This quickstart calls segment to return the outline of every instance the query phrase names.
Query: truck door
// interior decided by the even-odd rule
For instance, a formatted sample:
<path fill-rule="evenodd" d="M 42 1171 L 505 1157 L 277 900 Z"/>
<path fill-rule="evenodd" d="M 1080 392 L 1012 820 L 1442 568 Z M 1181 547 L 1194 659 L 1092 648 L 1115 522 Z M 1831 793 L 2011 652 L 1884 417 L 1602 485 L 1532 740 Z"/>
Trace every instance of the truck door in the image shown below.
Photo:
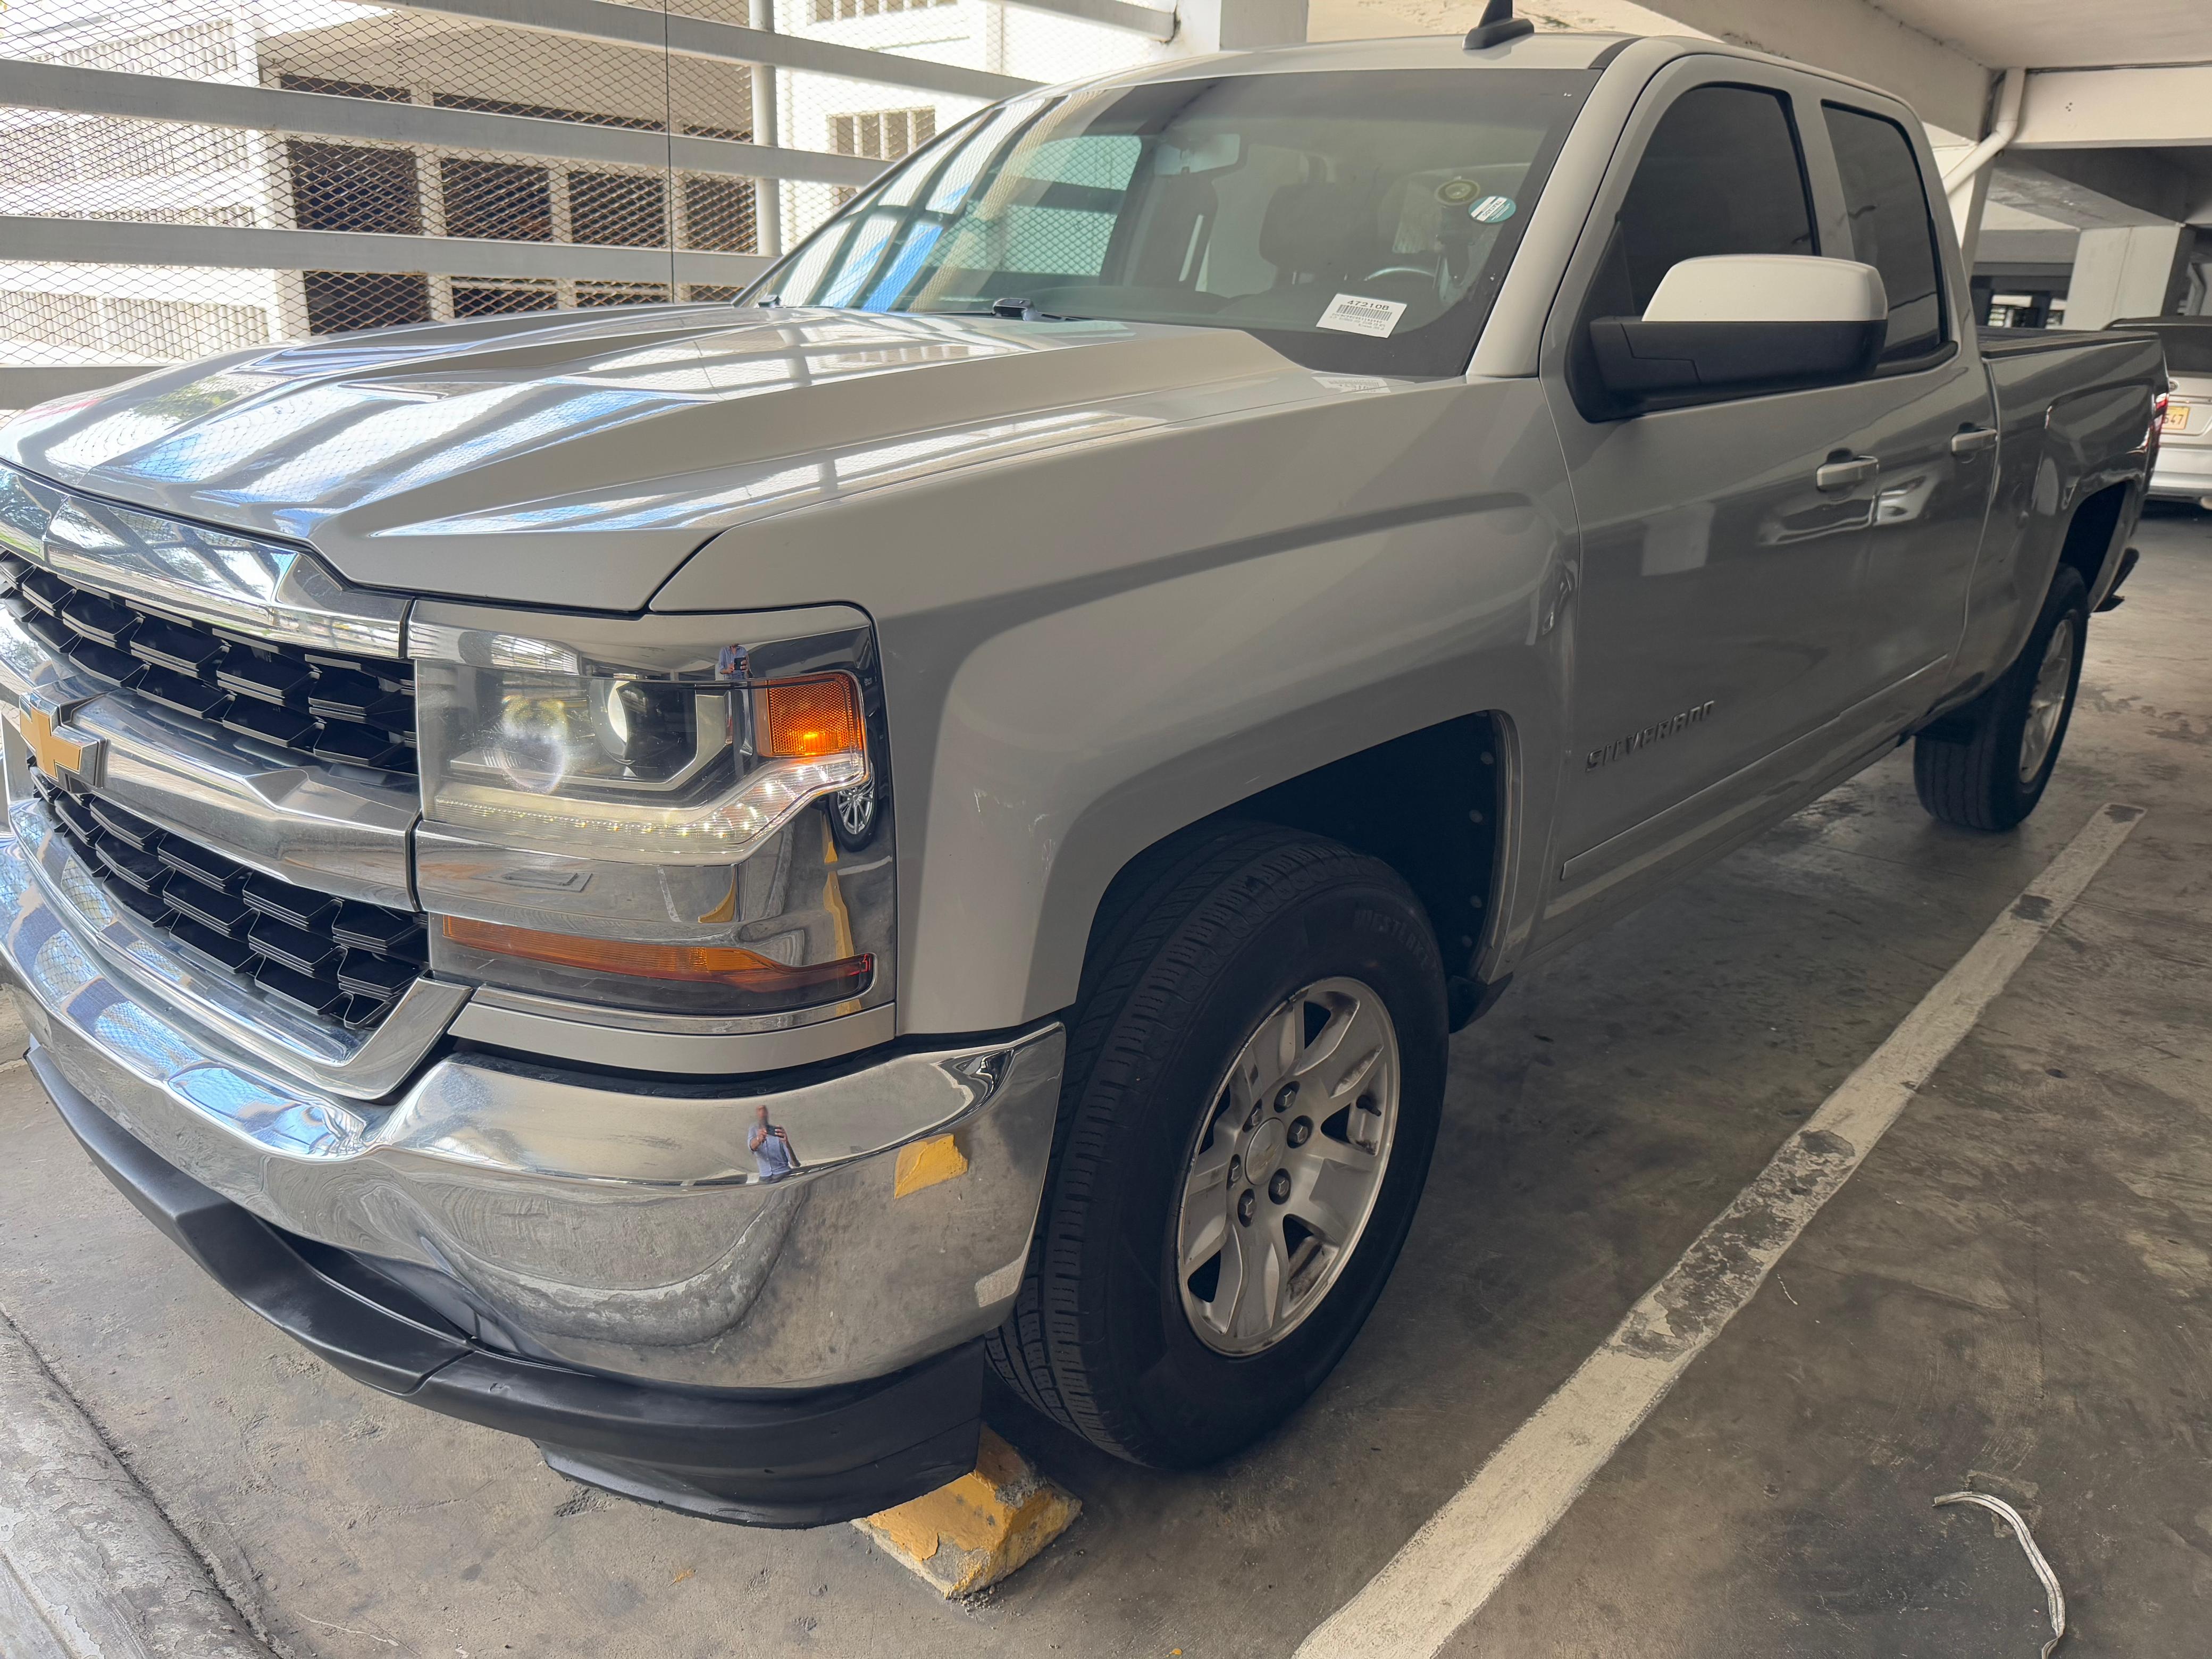
<path fill-rule="evenodd" d="M 1868 527 L 1878 509 L 1878 468 L 1850 465 L 1875 416 L 1899 398 L 1861 384 L 1698 403 L 1618 419 L 1586 412 L 1604 406 L 1588 392 L 1589 319 L 1641 313 L 1673 264 L 1706 254 L 1844 252 L 1840 207 L 1817 215 L 1802 126 L 1820 118 L 1814 78 L 1729 60 L 1687 58 L 1661 71 L 1642 98 L 1598 194 L 1547 327 L 1542 361 L 1583 529 L 1580 575 L 1572 615 L 1571 748 L 1562 762 L 1553 896 L 1546 929 L 1555 935 L 1609 915 L 1717 842 L 1749 834 L 1870 741 L 1852 710 L 1868 694 L 1859 610 Z"/>
<path fill-rule="evenodd" d="M 1849 103 L 1823 100 L 1819 134 L 1831 148 L 1850 228 L 1850 246 L 1836 250 L 1879 270 L 1887 291 L 1890 323 L 1867 416 L 1855 447 L 1877 464 L 1875 505 L 1855 607 L 1859 623 L 1858 669 L 1880 722 L 1896 730 L 1925 712 L 1937 689 L 1930 668 L 1948 661 L 1960 641 L 1969 585 L 1996 470 L 1996 432 L 1990 386 L 1976 354 L 1961 348 L 1971 322 L 1947 289 L 1943 239 L 1935 211 L 1943 198 L 1929 189 L 1922 157 L 1901 118 Z"/>

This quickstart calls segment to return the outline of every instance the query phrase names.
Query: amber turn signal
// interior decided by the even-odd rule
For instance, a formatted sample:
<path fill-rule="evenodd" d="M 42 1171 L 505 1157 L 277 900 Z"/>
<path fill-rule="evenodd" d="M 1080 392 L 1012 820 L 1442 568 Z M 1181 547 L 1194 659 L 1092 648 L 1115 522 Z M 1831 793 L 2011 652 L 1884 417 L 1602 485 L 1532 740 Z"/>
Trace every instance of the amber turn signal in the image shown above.
<path fill-rule="evenodd" d="M 449 915 L 441 919 L 444 935 L 457 945 L 520 958 L 590 971 L 696 983 L 716 983 L 753 993 L 813 992 L 823 1000 L 860 994 L 872 979 L 873 957 L 865 953 L 826 963 L 790 966 L 740 947 L 666 945 L 610 940 L 554 933 Z"/>
<path fill-rule="evenodd" d="M 850 676 L 840 673 L 780 682 L 763 686 L 756 692 L 757 751 L 763 758 L 812 758 L 862 751 L 866 744 L 859 685 Z"/>

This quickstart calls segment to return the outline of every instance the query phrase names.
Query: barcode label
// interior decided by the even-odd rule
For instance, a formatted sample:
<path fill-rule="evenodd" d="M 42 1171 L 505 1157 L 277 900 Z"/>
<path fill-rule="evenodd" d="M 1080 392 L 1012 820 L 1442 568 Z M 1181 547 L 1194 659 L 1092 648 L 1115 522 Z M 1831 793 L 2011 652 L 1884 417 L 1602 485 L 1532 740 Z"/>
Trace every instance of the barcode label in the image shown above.
<path fill-rule="evenodd" d="M 1407 307 L 1404 303 L 1338 293 L 1325 309 L 1316 325 L 1319 329 L 1356 333 L 1377 337 L 1389 337 Z"/>

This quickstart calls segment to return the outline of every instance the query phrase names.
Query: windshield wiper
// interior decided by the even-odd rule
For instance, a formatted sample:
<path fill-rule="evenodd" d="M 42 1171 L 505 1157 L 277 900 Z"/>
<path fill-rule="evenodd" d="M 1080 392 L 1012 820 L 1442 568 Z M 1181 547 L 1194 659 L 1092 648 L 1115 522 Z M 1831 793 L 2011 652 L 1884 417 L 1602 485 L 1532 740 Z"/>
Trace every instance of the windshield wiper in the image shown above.
<path fill-rule="evenodd" d="M 1018 300 L 994 301 L 988 308 L 977 309 L 937 307 L 914 310 L 907 314 L 958 317 L 992 317 L 1012 320 L 1040 321 L 1086 321 L 1098 319 L 1069 313 L 1054 313 L 1040 311 L 1025 301 Z"/>

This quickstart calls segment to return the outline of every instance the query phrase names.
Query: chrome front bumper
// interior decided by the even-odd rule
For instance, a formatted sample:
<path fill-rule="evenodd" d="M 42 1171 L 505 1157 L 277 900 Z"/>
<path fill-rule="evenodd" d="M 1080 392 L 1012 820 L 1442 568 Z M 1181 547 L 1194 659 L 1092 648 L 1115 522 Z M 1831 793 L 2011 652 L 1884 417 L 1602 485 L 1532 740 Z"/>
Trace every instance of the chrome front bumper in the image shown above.
<path fill-rule="evenodd" d="M 47 844 L 17 813 L 18 835 L 0 839 L 0 954 L 32 1035 L 71 1085 L 167 1163 L 279 1229 L 367 1257 L 484 1346 L 644 1381 L 720 1389 L 814 1389 L 884 1376 L 995 1327 L 1018 1289 L 1043 1185 L 1065 1039 L 1056 1023 L 988 1042 L 905 1049 L 752 1080 L 590 1076 L 488 1053 L 449 1048 L 379 1102 L 319 1090 L 192 1018 L 188 1001 L 152 982 L 147 963 L 117 947 L 124 921 L 94 883 L 71 880 L 66 848 Z M 746 1142 L 760 1104 L 787 1131 L 801 1170 L 780 1180 L 762 1180 Z"/>

